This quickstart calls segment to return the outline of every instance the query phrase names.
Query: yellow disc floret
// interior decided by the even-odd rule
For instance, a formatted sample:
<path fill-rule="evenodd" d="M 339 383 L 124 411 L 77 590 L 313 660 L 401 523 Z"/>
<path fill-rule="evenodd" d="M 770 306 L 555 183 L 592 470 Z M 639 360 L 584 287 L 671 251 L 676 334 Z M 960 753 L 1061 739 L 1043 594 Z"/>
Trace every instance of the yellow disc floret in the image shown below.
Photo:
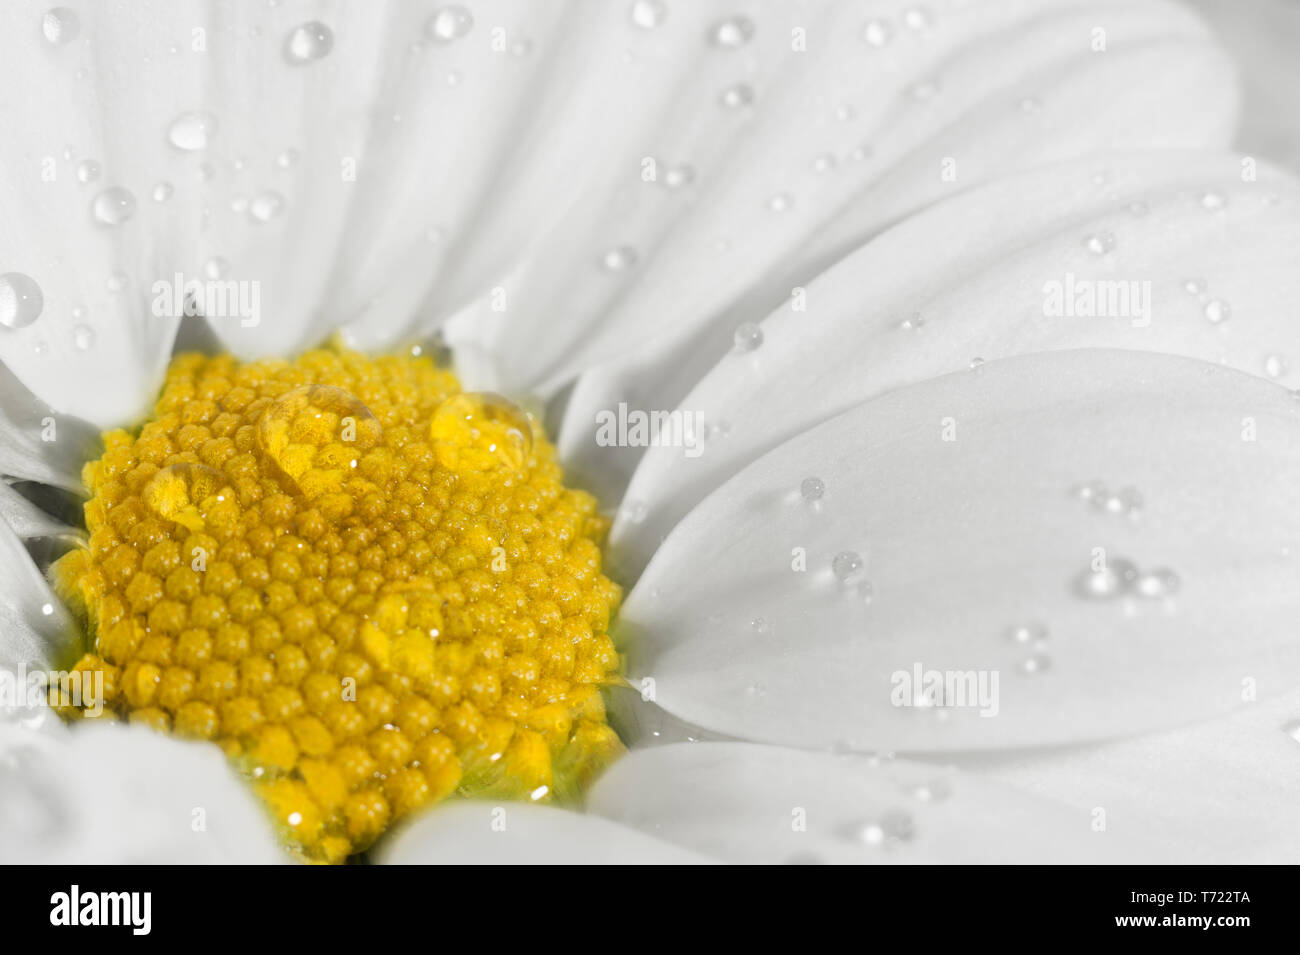
<path fill-rule="evenodd" d="M 60 586 L 87 614 L 93 647 L 77 668 L 103 672 L 107 710 L 182 736 L 217 742 L 253 782 L 292 848 L 307 860 L 335 862 L 364 849 L 396 820 L 453 793 L 539 800 L 571 797 L 621 749 L 605 718 L 599 687 L 617 679 L 618 659 L 607 630 L 621 592 L 601 571 L 600 543 L 607 528 L 590 494 L 564 488 L 553 448 L 527 415 L 498 395 L 463 393 L 453 374 L 414 354 L 371 358 L 333 347 L 286 362 L 183 355 L 173 362 L 155 409 L 137 432 L 107 432 L 104 455 L 86 466 L 88 546 L 64 556 L 56 570 Z"/>

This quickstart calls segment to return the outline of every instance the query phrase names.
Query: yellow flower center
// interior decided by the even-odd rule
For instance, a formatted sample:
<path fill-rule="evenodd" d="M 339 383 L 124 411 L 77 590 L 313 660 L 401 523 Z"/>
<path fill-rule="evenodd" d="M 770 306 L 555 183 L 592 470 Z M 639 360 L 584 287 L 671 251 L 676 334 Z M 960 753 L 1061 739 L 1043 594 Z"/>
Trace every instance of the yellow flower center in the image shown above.
<path fill-rule="evenodd" d="M 107 710 L 179 735 L 218 742 L 256 787 L 292 849 L 310 861 L 336 862 L 364 849 L 396 820 L 451 794 L 546 800 L 570 798 L 622 748 L 606 722 L 599 686 L 617 679 L 619 660 L 607 630 L 621 592 L 601 571 L 600 543 L 608 526 L 589 493 L 564 488 L 553 448 L 527 415 L 497 396 L 463 393 L 453 374 L 414 354 L 373 358 L 332 347 L 286 362 L 183 355 L 173 361 L 156 407 L 137 433 L 109 431 L 103 457 L 86 465 L 88 547 L 68 553 L 55 568 L 60 589 L 87 617 L 92 647 L 77 668 L 104 672 Z"/>

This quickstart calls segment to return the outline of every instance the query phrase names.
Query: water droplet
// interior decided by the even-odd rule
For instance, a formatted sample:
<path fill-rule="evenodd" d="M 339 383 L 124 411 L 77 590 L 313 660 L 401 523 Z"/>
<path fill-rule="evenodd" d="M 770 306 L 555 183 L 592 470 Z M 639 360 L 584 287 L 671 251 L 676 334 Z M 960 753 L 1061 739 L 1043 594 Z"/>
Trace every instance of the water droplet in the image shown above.
<path fill-rule="evenodd" d="M 473 18 L 467 9 L 459 5 L 452 5 L 436 10 L 426 23 L 425 32 L 428 37 L 440 43 L 449 43 L 470 34 L 474 24 Z"/>
<path fill-rule="evenodd" d="M 1286 374 L 1287 369 L 1284 361 L 1279 355 L 1270 355 L 1265 358 L 1264 367 L 1265 374 L 1269 377 L 1275 379 L 1279 378 Z"/>
<path fill-rule="evenodd" d="M 1226 301 L 1219 299 L 1213 299 L 1205 304 L 1204 309 L 1204 314 L 1207 320 L 1214 324 L 1219 324 L 1227 320 L 1231 315 L 1231 307 Z"/>
<path fill-rule="evenodd" d="M 777 213 L 782 213 L 788 211 L 792 205 L 792 199 L 788 194 L 780 193 L 770 197 L 767 203 L 767 208 L 771 211 Z"/>
<path fill-rule="evenodd" d="M 1162 568 L 1139 574 L 1133 584 L 1133 590 L 1140 596 L 1151 599 L 1155 599 L 1173 596 L 1180 589 L 1181 581 L 1177 574 L 1171 570 Z"/>
<path fill-rule="evenodd" d="M 852 824 L 844 832 L 850 840 L 871 847 L 891 846 L 911 841 L 915 835 L 915 826 L 911 815 L 901 810 L 891 809 L 883 813 L 877 818 Z"/>
<path fill-rule="evenodd" d="M 762 634 L 766 634 L 770 632 L 770 625 L 763 617 L 756 617 L 750 621 L 750 627 L 755 633 Z"/>
<path fill-rule="evenodd" d="M 311 385 L 290 390 L 275 401 L 257 422 L 256 440 L 262 452 L 301 494 L 312 499 L 339 489 L 351 470 L 358 465 L 360 456 L 378 444 L 382 437 L 382 428 L 373 414 L 358 398 L 341 388 L 323 385 Z"/>
<path fill-rule="evenodd" d="M 276 165 L 281 168 L 289 168 L 293 166 L 298 162 L 299 154 L 297 150 L 293 149 L 286 149 L 278 154 L 276 158 Z"/>
<path fill-rule="evenodd" d="M 1084 238 L 1083 245 L 1089 252 L 1095 255 L 1104 255 L 1113 251 L 1116 247 L 1116 239 L 1113 233 L 1109 232 L 1090 234 Z"/>
<path fill-rule="evenodd" d="M 744 108 L 753 104 L 755 97 L 754 89 L 746 84 L 741 83 L 730 86 L 721 92 L 719 99 L 720 103 L 726 108 L 732 110 Z"/>
<path fill-rule="evenodd" d="M 44 304 L 42 289 L 32 278 L 23 273 L 11 272 L 0 275 L 0 325 L 9 329 L 23 328 L 32 324 L 42 313 Z"/>
<path fill-rule="evenodd" d="M 98 180 L 101 176 L 102 169 L 99 163 L 93 160 L 87 159 L 82 159 L 75 167 L 75 177 L 79 182 L 84 184 L 93 182 Z"/>
<path fill-rule="evenodd" d="M 204 530 L 213 504 L 223 496 L 222 492 L 229 489 L 229 482 L 223 474 L 210 467 L 195 463 L 178 463 L 162 469 L 146 483 L 141 494 L 142 501 L 147 510 L 163 520 L 177 522 L 197 534 Z"/>
<path fill-rule="evenodd" d="M 111 187 L 101 192 L 92 202 L 91 207 L 92 216 L 96 222 L 102 225 L 113 227 L 120 225 L 130 219 L 134 214 L 136 205 L 135 198 L 131 192 L 121 187 Z"/>
<path fill-rule="evenodd" d="M 755 30 L 754 21 L 742 16 L 735 16 L 718 21 L 709 29 L 709 40 L 716 47 L 724 49 L 735 49 L 745 46 L 753 37 Z"/>
<path fill-rule="evenodd" d="M 978 369 L 985 364 L 985 359 L 977 356 L 977 357 L 971 359 L 968 366 L 972 370 Z"/>
<path fill-rule="evenodd" d="M 65 45 L 71 42 L 80 34 L 80 23 L 78 15 L 68 7 L 56 7 L 47 11 L 42 17 L 42 32 L 45 39 L 52 45 Z"/>
<path fill-rule="evenodd" d="M 1206 290 L 1206 284 L 1203 279 L 1191 278 L 1185 280 L 1183 286 L 1187 293 L 1198 296 L 1204 294 Z"/>
<path fill-rule="evenodd" d="M 828 172 L 835 168 L 837 163 L 834 156 L 830 154 L 822 154 L 814 159 L 811 165 L 814 172 L 821 174 Z"/>
<path fill-rule="evenodd" d="M 1007 630 L 1006 635 L 1009 641 L 1019 645 L 1032 646 L 1040 646 L 1046 642 L 1049 634 L 1047 626 L 1040 621 L 1031 621 L 1013 626 Z"/>
<path fill-rule="evenodd" d="M 192 152 L 206 149 L 216 130 L 216 119 L 212 114 L 200 111 L 182 112 L 173 119 L 167 130 L 167 139 L 171 146 L 182 151 Z"/>
<path fill-rule="evenodd" d="M 927 9 L 920 7 L 909 8 L 904 14 L 903 21 L 907 28 L 916 31 L 927 30 L 932 24 L 932 16 Z"/>
<path fill-rule="evenodd" d="M 174 189 L 171 183 L 164 181 L 155 185 L 151 191 L 151 197 L 154 202 L 162 203 L 168 201 L 174 193 Z"/>
<path fill-rule="evenodd" d="M 841 582 L 846 582 L 861 572 L 864 566 L 864 561 L 858 553 L 851 551 L 842 551 L 833 558 L 831 566 L 834 574 Z"/>
<path fill-rule="evenodd" d="M 265 223 L 278 216 L 283 211 L 284 199 L 278 192 L 269 191 L 258 195 L 249 203 L 248 210 L 252 220 L 259 223 Z"/>
<path fill-rule="evenodd" d="M 803 500 L 808 503 L 815 503 L 821 501 L 824 496 L 826 488 L 825 484 L 820 478 L 814 477 L 809 477 L 802 480 L 800 486 L 800 494 Z"/>
<path fill-rule="evenodd" d="M 116 271 L 111 273 L 106 281 L 106 288 L 111 293 L 117 293 L 122 291 L 128 283 L 130 277 L 124 272 Z"/>
<path fill-rule="evenodd" d="M 685 164 L 668 168 L 665 173 L 663 181 L 665 186 L 671 189 L 679 188 L 688 184 L 695 179 L 695 170 L 689 165 Z"/>
<path fill-rule="evenodd" d="M 208 279 L 217 280 L 225 278 L 229 271 L 229 263 L 226 259 L 219 257 L 212 257 L 205 264 L 204 269 L 205 275 Z"/>
<path fill-rule="evenodd" d="M 97 337 L 95 332 L 90 326 L 83 324 L 78 324 L 73 329 L 73 344 L 76 349 L 83 352 L 88 351 L 94 346 Z"/>
<path fill-rule="evenodd" d="M 1081 574 L 1075 581 L 1075 594 L 1086 599 L 1103 601 L 1114 599 L 1125 593 L 1138 576 L 1137 568 L 1129 561 L 1117 559 L 1110 561 L 1100 569 L 1090 569 Z"/>
<path fill-rule="evenodd" d="M 235 195 L 230 202 L 230 208 L 232 212 L 241 213 L 247 210 L 249 205 L 249 201 L 247 197 L 242 195 Z"/>
<path fill-rule="evenodd" d="M 856 110 L 850 105 L 846 104 L 842 104 L 835 109 L 835 116 L 838 121 L 844 122 L 848 122 L 856 117 Z"/>
<path fill-rule="evenodd" d="M 655 29 L 664 23 L 668 14 L 667 4 L 660 0 L 635 0 L 630 11 L 631 20 L 634 25 L 643 29 Z"/>
<path fill-rule="evenodd" d="M 488 392 L 457 394 L 443 401 L 435 411 L 430 424 L 430 434 L 440 463 L 452 469 L 484 471 L 504 469 L 518 470 L 525 465 L 532 448 L 532 423 L 528 414 L 516 404 L 503 396 Z"/>
<path fill-rule="evenodd" d="M 329 27 L 318 21 L 310 21 L 295 28 L 287 35 L 283 49 L 284 60 L 290 65 L 302 66 L 323 58 L 331 52 L 334 40 L 333 32 Z"/>
<path fill-rule="evenodd" d="M 1020 661 L 1018 668 L 1020 672 L 1031 675 L 1041 673 L 1050 668 L 1050 659 L 1045 653 L 1039 652 L 1031 655 Z"/>
<path fill-rule="evenodd" d="M 1200 206 L 1207 211 L 1217 211 L 1223 209 L 1226 205 L 1227 200 L 1221 193 L 1210 191 L 1203 194 L 1200 198 Z"/>
<path fill-rule="evenodd" d="M 941 802 L 947 800 L 952 794 L 951 785 L 945 780 L 940 779 L 925 783 L 918 784 L 911 789 L 912 796 L 920 802 Z"/>
<path fill-rule="evenodd" d="M 763 343 L 764 337 L 762 330 L 757 324 L 748 322 L 737 327 L 733 334 L 734 346 L 737 352 L 746 353 L 757 350 Z"/>
<path fill-rule="evenodd" d="M 874 19 L 867 22 L 863 32 L 863 40 L 870 46 L 876 48 L 882 48 L 888 44 L 894 35 L 894 29 L 888 20 L 880 19 Z"/>
<path fill-rule="evenodd" d="M 609 250 L 602 255 L 600 262 L 603 269 L 609 272 L 620 272 L 625 271 L 635 266 L 638 257 L 635 249 L 629 246 L 620 246 Z"/>

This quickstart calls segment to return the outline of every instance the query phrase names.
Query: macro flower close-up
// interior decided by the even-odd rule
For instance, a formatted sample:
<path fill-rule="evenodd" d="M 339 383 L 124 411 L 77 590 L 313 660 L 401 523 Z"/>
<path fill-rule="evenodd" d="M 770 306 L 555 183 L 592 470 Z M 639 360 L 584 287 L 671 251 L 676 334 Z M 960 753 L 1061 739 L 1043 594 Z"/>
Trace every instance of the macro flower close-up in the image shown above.
<path fill-rule="evenodd" d="M 386 0 L 13 0 L 0 15 L 0 859 L 17 864 L 648 864 L 1259 864 L 1300 858 L 1300 123 L 1299 4 L 1288 0 Z"/>

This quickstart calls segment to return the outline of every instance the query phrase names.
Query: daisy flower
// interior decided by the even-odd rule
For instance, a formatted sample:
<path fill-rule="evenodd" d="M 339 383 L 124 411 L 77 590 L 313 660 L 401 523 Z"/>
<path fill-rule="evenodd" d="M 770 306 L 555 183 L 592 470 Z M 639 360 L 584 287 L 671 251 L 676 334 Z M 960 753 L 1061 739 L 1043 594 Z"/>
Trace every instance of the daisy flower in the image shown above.
<path fill-rule="evenodd" d="M 1291 311 L 1300 294 L 1296 131 L 1272 123 L 1293 8 L 1263 1 L 1222 25 L 1166 0 L 470 1 L 19 3 L 1 9 L 0 178 L 0 613 L 0 832 L 11 860 L 75 862 L 1026 862 L 1295 860 L 1300 784 L 1296 556 L 1300 542 L 1300 343 Z"/>

